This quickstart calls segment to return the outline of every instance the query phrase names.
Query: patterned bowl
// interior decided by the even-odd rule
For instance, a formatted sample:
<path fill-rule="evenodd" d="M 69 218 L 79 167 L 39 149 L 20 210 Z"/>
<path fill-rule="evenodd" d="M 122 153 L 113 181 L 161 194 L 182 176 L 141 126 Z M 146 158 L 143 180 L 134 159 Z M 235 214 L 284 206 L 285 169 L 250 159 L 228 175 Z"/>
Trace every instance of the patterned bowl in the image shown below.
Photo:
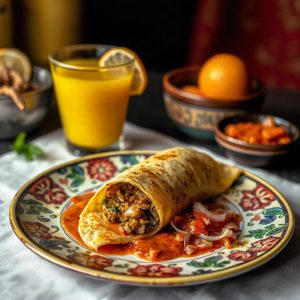
<path fill-rule="evenodd" d="M 250 144 L 246 142 L 227 136 L 224 132 L 225 127 L 229 124 L 241 122 L 261 122 L 266 118 L 270 116 L 261 114 L 245 114 L 243 115 L 235 116 L 226 118 L 219 122 L 215 131 L 215 139 L 217 142 L 225 152 L 228 157 L 238 163 L 251 166 L 265 166 L 281 162 L 290 155 L 295 148 L 295 146 L 299 137 L 299 129 L 294 125 L 288 121 L 278 117 L 271 116 L 274 119 L 276 125 L 283 126 L 288 132 L 292 139 L 291 143 L 279 145 L 262 145 Z"/>
<path fill-rule="evenodd" d="M 227 117 L 248 112 L 260 112 L 263 102 L 265 94 L 265 90 L 263 84 L 258 79 L 253 79 L 252 84 L 251 93 L 243 98 L 228 100 L 218 99 L 214 99 L 184 91 L 180 88 L 186 85 L 196 85 L 200 66 L 189 66 L 181 68 L 175 69 L 165 74 L 163 78 L 164 98 L 165 105 L 168 115 L 178 129 L 189 136 L 209 141 L 214 141 L 214 130 L 219 121 Z"/>

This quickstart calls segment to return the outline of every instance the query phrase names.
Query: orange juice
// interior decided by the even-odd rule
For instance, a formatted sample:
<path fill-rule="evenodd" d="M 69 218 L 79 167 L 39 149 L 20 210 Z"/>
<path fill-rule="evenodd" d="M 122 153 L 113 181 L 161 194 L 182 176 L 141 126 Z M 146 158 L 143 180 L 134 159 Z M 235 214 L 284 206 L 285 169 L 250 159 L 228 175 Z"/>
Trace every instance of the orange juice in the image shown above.
<path fill-rule="evenodd" d="M 67 140 L 72 144 L 81 147 L 92 149 L 99 149 L 114 144 L 122 134 L 123 126 L 126 117 L 131 84 L 133 76 L 133 66 L 126 66 L 115 68 L 98 68 L 98 60 L 94 58 L 77 58 L 64 60 L 62 65 L 51 65 L 56 96 L 61 119 Z"/>

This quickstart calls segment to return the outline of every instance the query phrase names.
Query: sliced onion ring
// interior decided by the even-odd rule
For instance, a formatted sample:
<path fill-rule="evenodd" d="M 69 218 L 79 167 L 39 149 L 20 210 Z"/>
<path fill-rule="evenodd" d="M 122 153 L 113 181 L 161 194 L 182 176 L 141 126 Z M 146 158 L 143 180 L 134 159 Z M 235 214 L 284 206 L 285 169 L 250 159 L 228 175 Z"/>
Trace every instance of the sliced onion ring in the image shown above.
<path fill-rule="evenodd" d="M 184 234 L 184 249 L 189 255 L 190 249 L 189 251 L 187 247 L 190 239 L 190 236 L 193 234 L 189 231 L 185 231 L 181 230 L 174 224 L 173 219 L 170 223 L 173 228 L 174 228 L 176 232 L 183 234 Z"/>
<path fill-rule="evenodd" d="M 199 238 L 209 241 L 215 241 L 219 240 L 223 238 L 232 236 L 232 232 L 231 230 L 226 228 L 220 235 L 213 236 L 209 236 L 201 233 L 197 235 Z"/>
<path fill-rule="evenodd" d="M 237 225 L 235 223 L 231 222 L 227 224 L 223 227 L 226 229 L 227 228 L 228 229 L 232 229 L 238 231 L 239 229 Z"/>
<path fill-rule="evenodd" d="M 187 232 L 182 230 L 181 230 L 177 227 L 176 226 L 173 222 L 173 219 L 170 223 L 173 228 L 178 232 L 183 234 L 187 234 Z"/>
<path fill-rule="evenodd" d="M 192 232 L 188 231 L 185 236 L 184 239 L 184 248 L 185 250 L 188 245 L 190 239 L 191 233 Z"/>
<path fill-rule="evenodd" d="M 225 221 L 226 215 L 226 213 L 219 214 L 215 214 L 209 211 L 204 205 L 199 202 L 195 202 L 193 207 L 194 209 L 195 210 L 202 213 L 207 216 L 210 220 L 217 222 L 221 222 Z"/>

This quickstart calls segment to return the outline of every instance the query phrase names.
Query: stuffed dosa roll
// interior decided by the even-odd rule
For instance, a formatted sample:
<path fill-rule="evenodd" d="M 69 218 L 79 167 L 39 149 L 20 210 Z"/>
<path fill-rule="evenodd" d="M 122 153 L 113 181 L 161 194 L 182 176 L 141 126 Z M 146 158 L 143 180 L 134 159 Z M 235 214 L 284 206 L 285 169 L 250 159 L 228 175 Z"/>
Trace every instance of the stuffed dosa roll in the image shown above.
<path fill-rule="evenodd" d="M 88 203 L 81 215 L 78 228 L 82 239 L 90 248 L 96 250 L 101 246 L 108 244 L 125 244 L 137 239 L 152 235 L 156 233 L 170 222 L 173 217 L 180 214 L 193 205 L 194 201 L 201 201 L 219 194 L 231 186 L 234 180 L 242 173 L 238 168 L 220 163 L 205 154 L 191 149 L 178 147 L 160 152 L 126 170 L 113 179 L 105 183 L 95 194 Z"/>

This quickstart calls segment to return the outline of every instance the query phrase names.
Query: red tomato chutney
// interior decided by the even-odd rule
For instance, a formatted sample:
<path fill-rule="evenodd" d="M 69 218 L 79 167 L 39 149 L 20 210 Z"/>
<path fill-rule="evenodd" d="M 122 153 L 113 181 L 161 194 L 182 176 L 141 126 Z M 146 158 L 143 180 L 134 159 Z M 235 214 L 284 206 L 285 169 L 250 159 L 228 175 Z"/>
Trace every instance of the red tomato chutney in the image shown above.
<path fill-rule="evenodd" d="M 107 245 L 99 247 L 98 253 L 106 255 L 133 255 L 148 261 L 154 262 L 170 260 L 180 257 L 192 257 L 211 252 L 223 246 L 230 247 L 230 238 L 224 238 L 211 243 L 211 247 L 198 249 L 191 254 L 187 254 L 184 248 L 184 243 L 182 239 L 178 239 L 178 233 L 169 225 L 168 225 L 155 235 L 145 238 L 136 240 L 128 244 Z M 87 247 L 82 240 L 78 231 L 79 219 L 81 213 L 94 193 L 90 192 L 88 193 L 73 197 L 71 200 L 72 204 L 62 213 L 62 225 L 66 232 L 75 240 L 84 246 Z M 218 224 L 215 222 L 211 222 L 211 228 L 220 230 L 226 223 L 233 222 L 239 227 L 240 218 L 233 219 L 231 218 Z M 191 219 L 193 214 L 192 210 L 183 216 L 177 218 L 184 218 L 184 223 Z M 200 224 L 198 221 L 198 228 L 202 227 Z M 207 233 L 206 229 L 202 232 Z"/>
<path fill-rule="evenodd" d="M 71 199 L 71 205 L 63 212 L 61 220 L 62 224 L 63 227 L 68 234 L 75 240 L 84 246 L 87 247 L 81 238 L 81 237 L 78 231 L 79 222 L 79 218 L 81 213 L 87 204 L 88 202 L 94 194 L 94 192 L 89 192 L 76 196 Z"/>

